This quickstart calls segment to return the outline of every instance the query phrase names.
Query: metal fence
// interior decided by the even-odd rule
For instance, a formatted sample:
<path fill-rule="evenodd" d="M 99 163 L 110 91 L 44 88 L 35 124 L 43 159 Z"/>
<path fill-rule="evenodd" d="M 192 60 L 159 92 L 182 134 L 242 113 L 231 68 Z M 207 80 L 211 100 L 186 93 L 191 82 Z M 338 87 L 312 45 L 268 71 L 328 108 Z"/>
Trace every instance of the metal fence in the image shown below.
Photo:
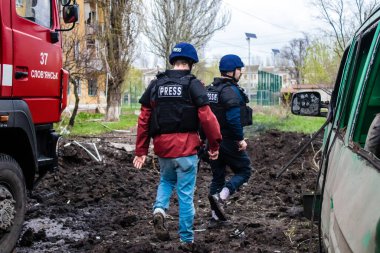
<path fill-rule="evenodd" d="M 279 105 L 280 103 L 280 92 L 282 85 L 282 78 L 281 76 L 263 71 L 258 71 L 258 87 L 257 89 L 255 101 L 256 101 L 257 105 L 264 105 L 268 106 L 275 105 Z"/>
<path fill-rule="evenodd" d="M 265 106 L 280 105 L 280 92 L 282 85 L 282 77 L 278 75 L 271 73 L 263 71 L 258 71 L 258 82 L 257 89 L 251 90 L 250 97 L 251 104 L 255 104 Z M 140 104 L 138 102 L 141 96 L 144 91 L 137 88 L 137 85 L 130 84 L 128 88 L 126 89 L 122 99 L 123 107 L 136 108 L 136 109 L 140 108 Z"/>
<path fill-rule="evenodd" d="M 140 88 L 137 87 L 137 85 L 130 84 L 128 89 L 126 89 L 123 95 L 122 100 L 123 107 L 135 108 L 136 109 L 140 108 L 141 104 L 140 106 L 139 102 L 138 102 L 142 95 L 142 93 L 145 91 L 141 91 Z"/>

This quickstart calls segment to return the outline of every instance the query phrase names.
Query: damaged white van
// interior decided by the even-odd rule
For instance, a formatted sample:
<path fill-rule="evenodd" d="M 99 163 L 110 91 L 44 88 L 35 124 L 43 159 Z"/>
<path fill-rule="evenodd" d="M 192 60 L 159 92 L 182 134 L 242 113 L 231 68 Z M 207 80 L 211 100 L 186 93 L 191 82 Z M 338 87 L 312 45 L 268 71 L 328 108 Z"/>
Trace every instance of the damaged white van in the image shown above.
<path fill-rule="evenodd" d="M 319 231 L 321 246 L 327 252 L 372 252 L 380 253 L 380 22 L 380 8 L 366 20 L 366 21 L 351 40 L 344 53 L 329 106 L 325 128 L 322 161 L 320 167 L 321 173 L 318 181 L 320 197 L 322 204 L 320 215 Z M 320 116 L 323 105 L 320 100 L 320 94 L 316 92 L 302 92 L 294 95 L 292 101 L 292 112 L 297 115 Z"/>

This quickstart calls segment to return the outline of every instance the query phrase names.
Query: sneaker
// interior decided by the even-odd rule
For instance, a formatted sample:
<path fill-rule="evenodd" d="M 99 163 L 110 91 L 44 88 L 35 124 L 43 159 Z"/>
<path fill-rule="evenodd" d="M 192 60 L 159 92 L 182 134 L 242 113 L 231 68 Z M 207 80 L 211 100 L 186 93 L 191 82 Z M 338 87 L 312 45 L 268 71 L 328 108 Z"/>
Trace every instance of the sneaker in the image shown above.
<path fill-rule="evenodd" d="M 210 229 L 218 228 L 219 227 L 219 223 L 220 221 L 215 219 L 215 218 L 212 217 L 212 219 L 211 217 L 207 224 L 207 228 Z"/>
<path fill-rule="evenodd" d="M 210 195 L 208 196 L 211 207 L 211 209 L 215 211 L 215 213 L 221 222 L 222 221 L 226 221 L 227 219 L 227 217 L 224 211 L 224 205 L 225 205 L 224 201 L 220 198 L 219 194 L 213 194 L 215 195 Z"/>
<path fill-rule="evenodd" d="M 210 229 L 216 229 L 224 227 L 230 227 L 231 225 L 230 221 L 227 220 L 227 221 L 216 220 L 215 218 L 210 218 L 210 219 L 207 224 L 207 228 Z"/>
<path fill-rule="evenodd" d="M 170 239 L 170 236 L 168 231 L 165 225 L 165 218 L 163 214 L 159 212 L 158 212 L 154 214 L 153 221 L 154 225 L 155 233 L 158 239 L 162 241 L 166 241 Z"/>
<path fill-rule="evenodd" d="M 193 242 L 181 242 L 181 243 L 178 249 L 183 251 L 184 252 L 193 252 L 195 247 L 193 246 L 195 246 Z"/>

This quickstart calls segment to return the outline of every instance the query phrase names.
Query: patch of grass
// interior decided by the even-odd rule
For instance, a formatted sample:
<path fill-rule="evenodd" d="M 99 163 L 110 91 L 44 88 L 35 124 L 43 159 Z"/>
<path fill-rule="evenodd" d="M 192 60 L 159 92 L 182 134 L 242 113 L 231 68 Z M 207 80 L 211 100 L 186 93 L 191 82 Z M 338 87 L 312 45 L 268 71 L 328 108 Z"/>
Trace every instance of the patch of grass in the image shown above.
<path fill-rule="evenodd" d="M 137 103 L 133 103 L 129 105 L 127 104 L 123 104 L 121 110 L 123 114 L 126 113 L 133 112 L 135 110 L 139 110 L 141 106 L 141 104 Z"/>
<path fill-rule="evenodd" d="M 305 133 L 307 134 L 316 132 L 323 124 L 325 122 L 325 118 L 319 118 L 309 117 L 290 115 L 288 117 L 282 118 L 272 115 L 255 115 L 253 118 L 253 126 L 259 130 L 263 130 L 274 129 L 281 131 L 294 132 Z"/>
<path fill-rule="evenodd" d="M 258 110 L 254 111 L 252 131 L 255 132 L 259 132 L 271 129 L 275 129 L 280 131 L 295 132 L 303 133 L 308 134 L 316 132 L 323 124 L 327 120 L 323 117 L 312 117 L 300 116 L 292 115 L 289 110 L 281 107 L 273 107 L 269 108 L 254 108 Z"/>
<path fill-rule="evenodd" d="M 74 127 L 70 129 L 68 134 L 71 136 L 82 135 L 93 135 L 105 133 L 109 132 L 113 130 L 126 130 L 137 125 L 137 121 L 138 117 L 134 112 L 134 110 L 130 110 L 132 111 L 124 112 L 120 117 L 120 121 L 116 122 L 104 122 L 104 114 L 94 113 L 88 113 L 80 112 L 77 116 L 75 122 Z M 67 126 L 69 121 L 69 117 L 65 117 L 61 123 L 55 125 L 56 130 L 60 133 L 63 127 Z"/>
<path fill-rule="evenodd" d="M 291 114 L 288 109 L 281 107 L 254 107 L 253 126 L 246 128 L 247 136 L 271 129 L 275 129 L 280 131 L 295 132 L 308 134 L 316 132 L 326 120 L 322 117 L 312 117 L 296 116 Z M 119 122 L 104 122 L 104 114 L 94 113 L 87 113 L 81 112 L 77 115 L 74 127 L 71 129 L 69 135 L 95 135 L 110 132 L 111 129 L 118 130 L 126 130 L 137 125 L 138 116 L 134 113 L 140 108 L 133 108 L 126 106 L 122 106 L 122 113 Z M 65 117 L 62 123 L 56 124 L 55 127 L 59 133 L 62 127 L 67 125 L 70 117 Z"/>

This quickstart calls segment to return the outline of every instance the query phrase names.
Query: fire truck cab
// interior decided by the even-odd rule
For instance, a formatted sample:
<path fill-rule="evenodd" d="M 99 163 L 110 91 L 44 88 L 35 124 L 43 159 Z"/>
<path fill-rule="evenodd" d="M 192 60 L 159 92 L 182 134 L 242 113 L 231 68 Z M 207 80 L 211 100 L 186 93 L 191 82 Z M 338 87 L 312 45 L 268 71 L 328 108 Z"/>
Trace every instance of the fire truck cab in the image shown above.
<path fill-rule="evenodd" d="M 0 5 L 0 144 L 0 253 L 12 252 L 22 228 L 26 206 L 26 190 L 31 190 L 37 181 L 48 171 L 57 167 L 58 163 L 56 149 L 59 136 L 53 129 L 53 123 L 60 121 L 60 116 L 66 105 L 67 88 L 69 73 L 62 68 L 62 52 L 61 31 L 71 30 L 60 28 L 60 10 L 65 23 L 72 23 L 73 28 L 78 18 L 78 7 L 75 1 L 67 0 L 1 0 Z"/>

